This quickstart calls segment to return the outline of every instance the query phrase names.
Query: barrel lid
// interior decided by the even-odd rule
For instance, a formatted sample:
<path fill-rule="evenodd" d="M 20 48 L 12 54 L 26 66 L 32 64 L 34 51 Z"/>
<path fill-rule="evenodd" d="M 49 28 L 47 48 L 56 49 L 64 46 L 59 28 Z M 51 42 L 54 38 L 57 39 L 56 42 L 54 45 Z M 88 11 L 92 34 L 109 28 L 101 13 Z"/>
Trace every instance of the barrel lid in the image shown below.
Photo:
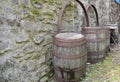
<path fill-rule="evenodd" d="M 55 36 L 55 37 L 61 39 L 71 40 L 83 38 L 84 36 L 82 34 L 76 33 L 60 33 Z"/>

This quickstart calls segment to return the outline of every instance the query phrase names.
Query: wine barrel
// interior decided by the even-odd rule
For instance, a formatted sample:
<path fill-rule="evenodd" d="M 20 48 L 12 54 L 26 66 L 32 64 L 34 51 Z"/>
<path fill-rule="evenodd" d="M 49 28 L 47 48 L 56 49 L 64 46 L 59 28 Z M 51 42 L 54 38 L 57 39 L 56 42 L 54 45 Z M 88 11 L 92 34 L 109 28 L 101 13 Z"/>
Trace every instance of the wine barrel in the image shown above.
<path fill-rule="evenodd" d="M 80 78 L 84 77 L 85 75 L 86 66 L 87 58 L 86 41 L 85 37 L 82 34 L 78 33 L 70 32 L 60 33 L 61 29 L 61 18 L 63 14 L 63 12 L 65 8 L 67 5 L 71 0 L 67 0 L 62 7 L 62 8 L 58 16 L 57 32 L 59 32 L 54 36 L 52 52 L 52 57 L 53 55 L 52 59 L 55 75 L 54 74 L 55 80 L 55 82 L 80 82 Z M 83 9 L 87 17 L 87 13 L 85 9 L 85 8 L 82 3 L 78 0 L 79 3 Z"/>
<path fill-rule="evenodd" d="M 85 45 L 86 41 L 83 35 L 76 33 L 60 33 L 56 35 L 54 39 L 53 55 L 54 55 L 53 59 L 53 63 L 54 67 L 55 75 L 57 82 L 79 82 L 80 78 L 80 77 L 84 77 L 85 76 L 85 72 L 87 57 L 87 51 Z"/>
<path fill-rule="evenodd" d="M 103 27 L 106 32 L 106 56 L 108 56 L 108 54 L 110 47 L 109 49 L 110 45 L 110 30 L 109 26 L 103 26 Z"/>
<path fill-rule="evenodd" d="M 106 53 L 106 39 L 107 41 L 106 36 L 106 32 L 105 28 L 102 28 L 102 26 L 99 26 L 99 22 L 97 10 L 94 5 L 90 4 L 89 6 L 88 4 L 87 10 L 88 12 L 89 8 L 93 8 L 94 12 L 95 10 L 96 20 L 96 27 L 89 27 L 91 26 L 85 27 L 83 29 L 83 34 L 84 34 L 87 41 L 88 56 L 88 62 L 91 63 L 96 63 L 102 61 L 103 61 L 104 57 L 105 59 Z"/>

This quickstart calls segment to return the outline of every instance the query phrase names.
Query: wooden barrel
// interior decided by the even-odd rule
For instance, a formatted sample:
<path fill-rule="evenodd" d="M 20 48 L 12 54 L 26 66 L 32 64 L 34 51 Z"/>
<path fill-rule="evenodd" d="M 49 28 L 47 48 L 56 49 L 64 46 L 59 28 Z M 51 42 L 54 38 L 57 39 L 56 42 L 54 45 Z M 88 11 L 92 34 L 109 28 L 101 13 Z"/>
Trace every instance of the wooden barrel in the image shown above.
<path fill-rule="evenodd" d="M 53 44 L 52 55 L 53 56 L 52 59 L 55 75 L 55 82 L 80 82 L 80 78 L 84 77 L 85 75 L 86 66 L 87 58 L 86 41 L 85 37 L 82 34 L 78 33 L 69 32 L 63 33 L 59 33 L 61 30 L 61 18 L 63 14 L 63 12 L 65 8 L 67 5 L 71 0 L 67 0 L 62 7 L 62 8 L 58 16 L 58 22 L 57 26 L 58 26 L 57 28 L 58 34 L 55 35 L 54 38 Z M 87 13 L 84 6 L 83 5 L 79 0 L 77 0 L 83 9 L 85 13 L 86 15 Z"/>
<path fill-rule="evenodd" d="M 55 73 L 55 77 L 57 81 L 58 82 L 79 82 L 80 78 L 80 77 L 84 77 L 85 75 L 85 71 L 87 59 L 87 52 L 85 44 L 86 42 L 85 37 L 84 39 L 83 35 L 76 33 L 60 33 L 56 35 L 54 39 L 53 54 L 54 55 L 53 60 L 54 69 Z"/>
<path fill-rule="evenodd" d="M 104 29 L 106 33 L 105 32 L 106 36 L 105 34 L 106 38 L 106 56 L 108 56 L 109 49 L 110 45 L 110 30 L 109 26 L 103 26 Z"/>
<path fill-rule="evenodd" d="M 87 8 L 88 11 L 90 9 L 88 8 L 93 8 L 94 12 L 95 10 L 96 18 L 96 27 L 85 27 L 83 28 L 83 32 L 87 41 L 88 56 L 88 62 L 91 63 L 96 63 L 102 61 L 103 61 L 103 60 L 106 55 L 106 39 L 107 41 L 106 36 L 106 32 L 105 28 L 100 27 L 99 24 L 98 15 L 97 10 L 94 5 L 90 4 Z"/>
<path fill-rule="evenodd" d="M 86 38 L 87 42 L 88 56 L 88 62 L 92 63 L 96 63 L 102 61 L 103 61 L 103 60 L 106 55 L 106 31 L 105 30 L 100 28 L 101 27 L 92 28 L 94 27 L 88 27 L 90 28 L 85 28 L 84 30 L 84 34 Z"/>

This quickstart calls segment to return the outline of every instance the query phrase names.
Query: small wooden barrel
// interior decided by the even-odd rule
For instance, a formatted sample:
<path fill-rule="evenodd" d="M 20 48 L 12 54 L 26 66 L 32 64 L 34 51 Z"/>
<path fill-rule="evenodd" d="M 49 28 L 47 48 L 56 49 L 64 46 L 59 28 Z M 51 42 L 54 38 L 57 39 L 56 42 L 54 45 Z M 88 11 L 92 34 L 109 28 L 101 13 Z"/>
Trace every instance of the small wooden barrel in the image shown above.
<path fill-rule="evenodd" d="M 58 16 L 57 31 L 59 33 L 54 36 L 53 46 L 52 53 L 53 58 L 52 56 L 52 59 L 54 68 L 55 76 L 55 82 L 79 82 L 81 78 L 85 76 L 85 71 L 87 59 L 86 41 L 86 40 L 82 34 L 78 33 L 68 32 L 64 33 L 60 33 L 62 25 L 61 26 L 61 21 L 63 13 L 64 10 L 67 5 L 71 0 L 66 0 L 60 11 L 59 15 Z M 78 0 L 76 0 L 81 6 L 83 9 L 86 16 L 87 16 L 87 13 L 83 4 Z"/>
<path fill-rule="evenodd" d="M 99 23 L 97 10 L 94 5 L 90 4 L 90 6 L 89 4 L 87 10 L 92 7 L 95 12 L 96 18 L 96 27 L 89 27 L 91 26 L 85 27 L 83 29 L 83 34 L 84 34 L 87 41 L 88 56 L 88 62 L 91 63 L 96 63 L 102 61 L 103 61 L 104 57 L 105 59 L 106 53 L 106 41 L 107 43 L 106 34 L 106 28 L 102 28 L 102 26 L 99 26 Z"/>
<path fill-rule="evenodd" d="M 84 39 L 83 35 L 76 33 L 60 33 L 56 35 L 54 39 L 53 54 L 53 62 L 55 74 L 56 81 L 59 82 L 79 82 L 81 77 L 85 76 L 85 71 L 87 59 L 87 53 L 85 44 L 86 42 L 85 37 Z"/>
<path fill-rule="evenodd" d="M 105 26 L 103 27 L 106 32 L 106 57 L 108 55 L 110 44 L 110 28 L 107 26 Z"/>
<path fill-rule="evenodd" d="M 99 27 L 94 27 L 96 28 L 90 27 L 92 28 L 88 27 L 90 28 L 84 28 L 84 34 L 86 38 L 87 42 L 88 56 L 88 62 L 92 63 L 96 63 L 103 60 L 106 54 L 106 31 L 103 29 Z"/>

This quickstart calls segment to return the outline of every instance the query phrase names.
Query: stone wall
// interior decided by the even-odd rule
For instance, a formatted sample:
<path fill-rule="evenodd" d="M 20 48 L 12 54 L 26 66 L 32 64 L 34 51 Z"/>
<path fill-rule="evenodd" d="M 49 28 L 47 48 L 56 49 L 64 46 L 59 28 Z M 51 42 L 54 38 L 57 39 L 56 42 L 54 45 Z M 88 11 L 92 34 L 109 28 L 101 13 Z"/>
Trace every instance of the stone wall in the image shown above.
<path fill-rule="evenodd" d="M 119 18 L 119 14 L 120 12 L 119 12 L 120 10 L 119 6 L 113 1 L 115 0 L 111 0 L 110 9 L 111 9 L 110 14 L 110 22 L 114 23 L 118 23 L 117 22 Z"/>
<path fill-rule="evenodd" d="M 57 17 L 60 9 L 65 0 L 0 0 L 0 82 L 47 82 L 49 78 L 53 76 L 53 71 L 51 67 L 51 57 L 50 52 L 53 38 L 56 33 L 57 27 Z M 62 31 L 73 31 L 77 32 L 81 31 L 81 25 L 83 24 L 82 20 L 83 12 L 78 4 L 76 5 L 75 1 L 73 0 L 74 1 L 71 0 L 70 4 L 67 7 L 62 18 Z M 109 18 L 110 8 L 109 10 L 110 5 L 110 1 L 108 0 L 82 0 L 82 1 L 86 7 L 89 2 L 95 4 L 97 8 L 99 11 L 100 24 L 104 24 L 109 23 Z M 89 20 L 91 20 L 90 24 L 93 25 L 95 24 L 95 18 L 94 16 Z"/>
<path fill-rule="evenodd" d="M 119 18 L 119 13 L 120 9 L 118 5 L 113 1 L 115 0 L 81 0 L 85 5 L 86 6 L 90 3 L 94 5 L 95 5 L 96 9 L 97 7 L 99 17 L 99 21 L 100 25 L 113 24 L 117 23 Z M 93 10 L 89 10 L 88 12 L 90 23 L 91 26 L 95 26 L 96 21 L 94 20 L 96 19 L 94 14 Z"/>
<path fill-rule="evenodd" d="M 0 82 L 47 82 L 49 77 L 50 78 L 53 74 L 53 73 L 51 69 L 51 60 L 50 51 L 52 43 L 53 37 L 56 33 L 57 17 L 59 11 L 61 7 L 64 2 L 64 0 L 15 0 L 0 0 Z M 75 31 L 78 26 L 78 20 L 73 20 L 74 18 L 77 19 L 77 9 L 76 4 L 73 0 L 65 10 L 66 10 L 62 19 L 64 19 L 62 22 L 62 27 L 66 27 L 62 30 Z"/>
<path fill-rule="evenodd" d="M 105 25 L 109 23 L 110 23 L 110 11 L 111 11 L 110 7 L 111 1 L 109 0 L 81 0 L 85 5 L 87 8 L 88 4 L 93 4 L 96 8 L 98 12 L 99 20 L 99 24 L 101 25 Z M 90 26 L 96 26 L 96 17 L 94 12 L 93 9 L 90 9 L 87 11 L 88 13 Z"/>
<path fill-rule="evenodd" d="M 120 32 L 120 5 L 117 4 L 113 1 L 115 0 L 111 0 L 111 6 L 110 19 L 111 17 L 110 21 L 113 23 L 117 23 L 118 24 L 119 34 Z"/>

